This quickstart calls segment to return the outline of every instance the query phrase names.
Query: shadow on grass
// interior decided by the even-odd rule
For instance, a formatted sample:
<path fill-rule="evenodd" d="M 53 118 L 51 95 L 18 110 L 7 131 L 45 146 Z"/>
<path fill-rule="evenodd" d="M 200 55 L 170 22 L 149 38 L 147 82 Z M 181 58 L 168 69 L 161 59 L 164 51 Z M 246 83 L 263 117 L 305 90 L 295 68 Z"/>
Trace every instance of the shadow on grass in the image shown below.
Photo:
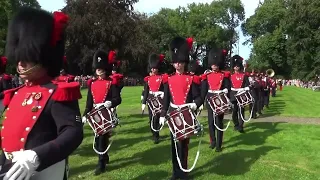
<path fill-rule="evenodd" d="M 260 157 L 265 155 L 269 152 L 273 150 L 280 149 L 279 147 L 267 146 L 262 146 L 252 150 L 238 150 L 231 152 L 227 153 L 223 153 L 210 161 L 204 165 L 196 168 L 195 172 L 191 174 L 194 177 L 200 176 L 204 173 L 206 173 L 211 172 L 209 173 L 216 174 L 226 176 L 242 175 L 251 170 L 250 169 L 250 168 Z"/>
<path fill-rule="evenodd" d="M 230 140 L 223 142 L 226 144 L 232 144 L 227 146 L 224 148 L 229 148 L 236 147 L 240 145 L 257 145 L 255 146 L 263 145 L 268 137 L 273 135 L 281 131 L 280 129 L 277 129 L 277 126 L 282 123 L 278 122 L 274 123 L 270 123 L 266 122 L 267 123 L 252 123 L 248 124 L 246 128 L 245 127 L 246 133 L 241 134 L 238 136 L 234 136 L 229 139 Z M 259 130 L 263 130 L 264 131 L 259 131 Z"/>
<path fill-rule="evenodd" d="M 170 174 L 167 173 L 169 172 L 161 171 L 152 171 L 148 172 L 135 178 L 132 179 L 135 180 L 145 180 L 160 179 L 166 179 Z"/>

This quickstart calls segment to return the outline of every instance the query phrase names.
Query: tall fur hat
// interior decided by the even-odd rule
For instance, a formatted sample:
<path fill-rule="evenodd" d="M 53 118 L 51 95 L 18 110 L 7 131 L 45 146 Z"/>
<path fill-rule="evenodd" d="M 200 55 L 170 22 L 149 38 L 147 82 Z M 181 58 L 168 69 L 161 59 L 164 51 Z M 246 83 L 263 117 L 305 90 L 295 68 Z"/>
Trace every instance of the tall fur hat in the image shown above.
<path fill-rule="evenodd" d="M 224 69 L 225 64 L 226 50 L 225 50 L 218 48 L 214 48 L 210 50 L 208 57 L 208 66 L 211 68 L 212 65 L 220 66 L 219 67 L 220 70 Z"/>
<path fill-rule="evenodd" d="M 187 38 L 187 39 L 180 37 L 175 37 L 171 42 L 169 46 L 169 49 L 171 57 L 172 63 L 182 62 L 187 63 L 189 62 L 189 56 L 190 50 L 192 46 L 193 40 L 192 38 Z"/>
<path fill-rule="evenodd" d="M 188 65 L 188 71 L 190 72 L 194 72 L 194 73 L 198 72 L 200 67 L 199 62 L 197 59 L 196 61 L 194 60 L 192 61 L 190 61 Z"/>
<path fill-rule="evenodd" d="M 158 54 L 150 54 L 149 57 L 148 62 L 148 66 L 151 70 L 152 68 L 159 69 L 161 65 L 161 63 L 165 62 L 164 61 L 164 57 L 166 57 L 162 54 L 156 55 Z"/>
<path fill-rule="evenodd" d="M 97 50 L 94 55 L 93 58 L 93 60 L 92 67 L 94 71 L 97 69 L 103 69 L 108 73 L 112 72 L 113 62 L 109 60 L 108 55 L 108 53 L 102 50 Z"/>
<path fill-rule="evenodd" d="M 47 69 L 48 75 L 52 77 L 55 77 L 59 75 L 63 64 L 64 51 L 65 47 L 64 33 L 64 29 L 68 21 L 68 16 L 60 12 L 55 12 L 52 14 L 43 10 L 26 7 L 19 10 L 13 17 L 10 23 L 8 30 L 6 48 L 6 54 L 9 61 L 24 62 L 30 62 L 41 66 Z"/>
<path fill-rule="evenodd" d="M 243 70 L 244 69 L 243 62 L 243 58 L 242 57 L 238 55 L 234 55 L 231 59 L 231 64 L 232 70 L 235 66 L 240 67 L 240 70 Z"/>

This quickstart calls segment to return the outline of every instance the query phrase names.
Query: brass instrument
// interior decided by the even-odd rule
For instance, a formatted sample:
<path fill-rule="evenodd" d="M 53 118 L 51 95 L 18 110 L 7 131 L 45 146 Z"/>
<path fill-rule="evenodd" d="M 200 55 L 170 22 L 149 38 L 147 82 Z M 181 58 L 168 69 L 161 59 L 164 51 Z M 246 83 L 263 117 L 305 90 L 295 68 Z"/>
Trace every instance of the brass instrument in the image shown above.
<path fill-rule="evenodd" d="M 270 78 L 274 76 L 275 74 L 275 73 L 273 69 L 270 69 L 266 70 L 266 75 Z"/>

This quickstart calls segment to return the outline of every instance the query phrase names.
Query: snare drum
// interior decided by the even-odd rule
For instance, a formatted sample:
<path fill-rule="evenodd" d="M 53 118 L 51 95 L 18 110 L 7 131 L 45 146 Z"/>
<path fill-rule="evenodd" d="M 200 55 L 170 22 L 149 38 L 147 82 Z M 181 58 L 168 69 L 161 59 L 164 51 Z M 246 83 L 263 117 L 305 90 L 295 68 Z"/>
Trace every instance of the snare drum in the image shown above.
<path fill-rule="evenodd" d="M 147 98 L 147 102 L 148 106 L 149 107 L 151 111 L 153 116 L 155 116 L 160 115 L 163 105 L 163 100 L 160 96 L 148 95 L 151 97 Z"/>
<path fill-rule="evenodd" d="M 103 135 L 110 132 L 114 128 L 119 124 L 119 121 L 115 116 L 113 112 L 104 106 L 99 106 L 101 107 L 95 108 L 86 115 L 87 120 L 90 126 L 96 135 Z"/>
<path fill-rule="evenodd" d="M 237 101 L 238 106 L 243 107 L 247 106 L 253 103 L 254 103 L 254 99 L 251 94 L 250 91 L 246 90 L 244 91 L 238 91 L 235 95 L 235 97 Z"/>
<path fill-rule="evenodd" d="M 202 131 L 202 127 L 196 117 L 193 111 L 187 106 L 179 108 L 178 108 L 172 111 L 168 114 L 167 122 L 170 130 L 175 140 L 178 141 L 183 140 L 192 136 L 198 134 Z"/>
<path fill-rule="evenodd" d="M 221 93 L 217 93 L 213 95 L 212 96 L 207 98 L 208 103 L 212 110 L 215 115 L 220 115 L 231 109 L 231 106 L 230 101 L 226 94 L 227 93 L 222 92 Z"/>

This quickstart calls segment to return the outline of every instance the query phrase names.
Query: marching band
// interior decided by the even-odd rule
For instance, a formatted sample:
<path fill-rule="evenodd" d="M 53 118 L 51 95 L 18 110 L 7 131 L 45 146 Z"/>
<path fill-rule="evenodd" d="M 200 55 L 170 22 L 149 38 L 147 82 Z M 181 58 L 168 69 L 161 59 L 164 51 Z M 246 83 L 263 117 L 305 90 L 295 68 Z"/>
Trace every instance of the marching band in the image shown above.
<path fill-rule="evenodd" d="M 0 160 L 3 179 L 61 180 L 67 178 L 68 157 L 81 143 L 83 136 L 83 124 L 88 123 L 94 132 L 93 150 L 98 154 L 98 162 L 95 174 L 98 175 L 106 171 L 106 166 L 109 162 L 109 151 L 111 134 L 120 122 L 116 114 L 116 107 L 122 103 L 121 92 L 123 85 L 123 75 L 117 72 L 121 63 L 116 58 L 117 51 L 97 50 L 94 55 L 92 65 L 96 78 L 88 82 L 88 90 L 85 110 L 81 119 L 78 101 L 81 97 L 79 84 L 72 82 L 73 76 L 66 74 L 66 58 L 64 54 L 65 42 L 63 36 L 68 17 L 60 12 L 56 12 L 52 15 L 42 10 L 25 8 L 15 16 L 10 24 L 6 48 L 8 60 L 17 61 L 17 71 L 22 78 L 26 80 L 25 85 L 11 90 L 3 70 L 0 79 L 2 83 L 0 97 L 6 110 L 5 118 L 1 132 L 1 146 L 3 153 Z M 227 51 L 219 48 L 214 48 L 209 51 L 207 64 L 209 69 L 201 75 L 197 74 L 200 67 L 198 61 L 190 60 L 190 53 L 193 43 L 193 38 L 175 37 L 170 43 L 169 48 L 171 63 L 175 70 L 172 74 L 162 74 L 158 71 L 165 58 L 162 54 L 150 54 L 148 61 L 148 76 L 144 78 L 145 84 L 141 95 L 142 113 L 148 105 L 149 120 L 152 137 L 155 144 L 159 144 L 159 132 L 166 123 L 171 133 L 172 175 L 171 179 L 188 179 L 188 174 L 195 166 L 200 152 L 199 148 L 193 165 L 188 169 L 188 154 L 190 138 L 195 135 L 203 135 L 203 127 L 198 118 L 204 104 L 206 104 L 210 142 L 210 148 L 218 152 L 222 151 L 223 132 L 229 128 L 230 120 L 224 128 L 224 115 L 232 110 L 232 120 L 234 124 L 234 130 L 244 133 L 244 123 L 262 113 L 263 108 L 269 106 L 269 96 L 276 96 L 276 81 L 270 77 L 275 73 L 269 71 L 265 74 L 257 73 L 244 73 L 242 56 L 236 55 L 231 58 L 231 67 L 233 74 L 225 70 Z M 0 68 L 5 67 L 7 59 L 1 56 Z M 248 107 L 250 112 L 249 118 L 245 119 L 244 111 Z"/>

